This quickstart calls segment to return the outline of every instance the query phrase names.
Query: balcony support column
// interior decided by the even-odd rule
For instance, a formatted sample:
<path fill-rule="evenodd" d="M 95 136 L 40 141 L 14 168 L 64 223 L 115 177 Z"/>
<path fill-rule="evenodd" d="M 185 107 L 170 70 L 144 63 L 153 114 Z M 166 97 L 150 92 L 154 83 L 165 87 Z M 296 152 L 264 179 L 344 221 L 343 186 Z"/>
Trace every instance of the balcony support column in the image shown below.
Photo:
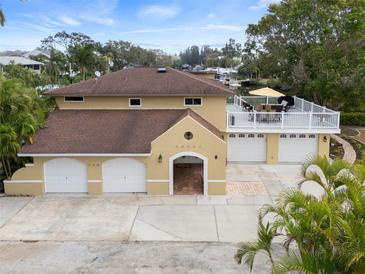
<path fill-rule="evenodd" d="M 267 164 L 277 164 L 278 162 L 279 144 L 279 134 L 275 133 L 268 133 L 267 136 L 267 160 Z"/>

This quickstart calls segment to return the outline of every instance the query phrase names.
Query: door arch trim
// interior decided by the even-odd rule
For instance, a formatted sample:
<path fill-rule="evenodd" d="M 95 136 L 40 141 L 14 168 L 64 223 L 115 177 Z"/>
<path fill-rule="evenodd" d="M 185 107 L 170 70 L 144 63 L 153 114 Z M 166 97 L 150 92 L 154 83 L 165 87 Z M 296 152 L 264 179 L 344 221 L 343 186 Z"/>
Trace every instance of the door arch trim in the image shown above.
<path fill-rule="evenodd" d="M 170 195 L 174 195 L 173 184 L 174 186 L 174 179 L 173 181 L 174 176 L 173 172 L 174 168 L 174 160 L 183 156 L 191 156 L 200 158 L 203 162 L 203 182 L 204 188 L 203 192 L 204 196 L 208 195 L 208 158 L 200 154 L 195 152 L 191 152 L 187 151 L 188 152 L 181 152 L 170 157 L 169 160 L 169 193 Z"/>

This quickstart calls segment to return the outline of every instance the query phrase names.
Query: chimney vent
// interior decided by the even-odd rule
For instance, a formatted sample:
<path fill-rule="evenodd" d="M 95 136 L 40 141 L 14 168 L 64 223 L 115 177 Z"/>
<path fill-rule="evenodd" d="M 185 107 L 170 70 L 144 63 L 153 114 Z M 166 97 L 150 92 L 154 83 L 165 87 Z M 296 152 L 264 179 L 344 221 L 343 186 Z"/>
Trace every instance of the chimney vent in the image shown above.
<path fill-rule="evenodd" d="M 167 71 L 165 67 L 159 67 L 157 70 L 158 73 L 166 73 L 166 71 Z"/>

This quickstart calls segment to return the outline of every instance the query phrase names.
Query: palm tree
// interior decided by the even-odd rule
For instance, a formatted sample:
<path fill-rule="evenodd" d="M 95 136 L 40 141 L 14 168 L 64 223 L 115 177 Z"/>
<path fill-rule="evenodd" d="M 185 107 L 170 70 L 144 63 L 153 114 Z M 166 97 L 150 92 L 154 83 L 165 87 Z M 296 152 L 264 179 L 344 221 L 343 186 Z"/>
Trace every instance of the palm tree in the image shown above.
<path fill-rule="evenodd" d="M 0 25 L 3 26 L 4 26 L 5 22 L 5 17 L 3 12 L 1 8 L 0 10 Z"/>
<path fill-rule="evenodd" d="M 236 256 L 235 254 L 235 259 L 237 263 L 241 264 L 243 260 L 249 267 L 250 271 L 253 271 L 254 260 L 257 253 L 260 252 L 265 253 L 268 257 L 270 261 L 272 268 L 274 267 L 274 264 L 271 245 L 275 235 L 275 232 L 272 226 L 268 222 L 265 226 L 260 218 L 258 228 L 258 241 L 251 243 L 246 243 L 242 244 L 238 250 Z"/>
<path fill-rule="evenodd" d="M 88 44 L 84 45 L 78 45 L 74 47 L 70 50 L 71 56 L 71 58 L 80 70 L 81 76 L 82 74 L 82 79 L 85 80 L 86 72 L 88 69 L 92 69 L 90 68 L 95 65 L 95 48 L 93 44 Z"/>
<path fill-rule="evenodd" d="M 256 242 L 243 244 L 236 254 L 236 259 L 240 264 L 243 260 L 252 269 L 254 259 L 257 253 L 262 251 L 268 255 L 273 266 L 272 273 L 284 273 L 295 271 L 306 273 L 364 273 L 365 265 L 365 192 L 364 182 L 365 176 L 365 166 L 352 166 L 341 160 L 330 162 L 325 157 L 319 157 L 307 163 L 303 166 L 302 174 L 304 179 L 300 184 L 298 189 L 288 189 L 282 192 L 274 205 L 266 205 L 260 210 L 259 219 L 258 239 Z M 286 256 L 274 260 L 271 253 L 273 240 L 277 237 L 283 238 L 282 246 L 286 251 Z M 316 184 L 322 191 L 320 196 L 316 196 L 303 191 L 303 186 L 310 181 Z M 264 225 L 262 219 L 275 215 L 273 220 Z"/>
<path fill-rule="evenodd" d="M 6 177 L 10 178 L 12 174 L 14 163 L 18 162 L 17 154 L 22 144 L 26 141 L 30 141 L 36 130 L 44 124 L 47 108 L 43 98 L 38 97 L 36 91 L 24 87 L 18 80 L 12 79 L 6 79 L 0 75 L 0 158 Z"/>

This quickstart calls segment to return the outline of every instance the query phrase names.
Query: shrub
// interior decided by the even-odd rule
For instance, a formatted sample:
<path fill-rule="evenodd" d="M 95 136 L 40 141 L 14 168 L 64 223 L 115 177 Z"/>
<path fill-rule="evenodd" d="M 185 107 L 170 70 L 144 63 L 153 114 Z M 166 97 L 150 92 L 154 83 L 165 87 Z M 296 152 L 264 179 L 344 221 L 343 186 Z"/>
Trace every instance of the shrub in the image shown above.
<path fill-rule="evenodd" d="M 340 116 L 341 121 L 341 125 L 360 126 L 365 126 L 365 113 L 361 112 L 353 112 L 349 113 L 341 113 L 341 118 Z"/>

